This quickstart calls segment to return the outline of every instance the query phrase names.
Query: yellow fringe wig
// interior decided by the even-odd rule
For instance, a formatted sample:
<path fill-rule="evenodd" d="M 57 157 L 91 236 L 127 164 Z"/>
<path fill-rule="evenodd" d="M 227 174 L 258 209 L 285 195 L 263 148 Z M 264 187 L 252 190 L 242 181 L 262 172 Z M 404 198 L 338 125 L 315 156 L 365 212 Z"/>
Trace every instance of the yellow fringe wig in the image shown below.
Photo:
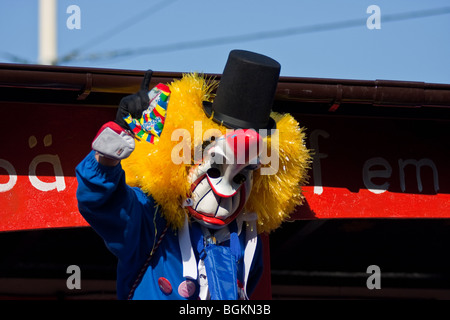
<path fill-rule="evenodd" d="M 213 129 L 220 130 L 222 134 L 226 133 L 227 128 L 215 122 L 203 112 L 202 101 L 212 101 L 214 97 L 213 91 L 217 86 L 217 82 L 205 79 L 201 74 L 184 74 L 181 80 L 176 80 L 168 85 L 171 91 L 164 127 L 158 143 L 154 144 L 143 141 L 136 141 L 135 150 L 128 159 L 122 161 L 122 166 L 125 171 L 127 184 L 141 188 L 146 193 L 152 196 L 162 209 L 162 214 L 174 230 L 183 226 L 186 211 L 182 206 L 183 201 L 189 196 L 190 184 L 188 180 L 189 171 L 194 164 L 195 148 L 203 141 L 194 141 L 194 128 L 201 120 L 202 138 L 206 130 Z M 305 135 L 298 123 L 291 115 L 272 113 L 271 117 L 276 121 L 279 132 L 279 146 L 278 150 L 279 162 L 278 172 L 271 175 L 261 175 L 259 171 L 254 172 L 253 189 L 244 210 L 248 212 L 256 212 L 258 216 L 258 233 L 269 232 L 280 226 L 303 200 L 301 185 L 305 184 L 307 177 L 307 171 L 311 162 L 310 153 L 305 144 Z M 172 159 L 173 150 L 179 151 L 179 146 L 182 139 L 189 142 L 191 162 L 176 164 Z M 173 138 L 177 141 L 172 141 L 172 133 L 177 130 L 183 135 Z M 270 151 L 272 137 L 268 136 L 265 140 Z M 182 153 L 178 156 L 187 156 Z"/>

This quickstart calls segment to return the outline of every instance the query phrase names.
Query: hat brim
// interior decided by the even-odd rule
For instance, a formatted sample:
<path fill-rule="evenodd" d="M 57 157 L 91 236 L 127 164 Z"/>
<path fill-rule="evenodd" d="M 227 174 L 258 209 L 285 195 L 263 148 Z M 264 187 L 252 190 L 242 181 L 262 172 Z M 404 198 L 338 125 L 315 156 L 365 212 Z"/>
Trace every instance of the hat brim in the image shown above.
<path fill-rule="evenodd" d="M 212 119 L 217 123 L 221 124 L 228 128 L 233 129 L 252 129 L 256 130 L 265 129 L 267 130 L 267 135 L 271 135 L 271 130 L 276 128 L 276 121 L 272 118 L 270 116 L 266 124 L 262 125 L 261 124 L 247 121 L 226 115 L 215 111 L 213 113 L 213 103 L 207 101 L 203 101 L 203 109 L 206 115 L 210 118 L 212 114 Z"/>

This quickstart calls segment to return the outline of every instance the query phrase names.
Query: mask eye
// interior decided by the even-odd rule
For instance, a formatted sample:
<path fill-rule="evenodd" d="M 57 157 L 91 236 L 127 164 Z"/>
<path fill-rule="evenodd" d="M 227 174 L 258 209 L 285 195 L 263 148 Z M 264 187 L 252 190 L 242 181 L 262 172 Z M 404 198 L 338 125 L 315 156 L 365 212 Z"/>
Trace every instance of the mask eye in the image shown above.
<path fill-rule="evenodd" d="M 214 142 L 216 138 L 214 137 L 216 136 L 211 136 L 209 140 L 203 141 L 202 146 L 202 150 L 204 151 L 210 144 Z"/>
<path fill-rule="evenodd" d="M 233 179 L 233 183 L 234 182 L 237 184 L 241 184 L 245 182 L 246 180 L 246 179 L 245 175 L 238 173 L 240 174 L 235 175 Z"/>
<path fill-rule="evenodd" d="M 207 173 L 207 175 L 211 178 L 217 178 L 221 176 L 221 173 L 219 169 L 214 167 L 209 169 L 208 169 L 206 173 Z"/>

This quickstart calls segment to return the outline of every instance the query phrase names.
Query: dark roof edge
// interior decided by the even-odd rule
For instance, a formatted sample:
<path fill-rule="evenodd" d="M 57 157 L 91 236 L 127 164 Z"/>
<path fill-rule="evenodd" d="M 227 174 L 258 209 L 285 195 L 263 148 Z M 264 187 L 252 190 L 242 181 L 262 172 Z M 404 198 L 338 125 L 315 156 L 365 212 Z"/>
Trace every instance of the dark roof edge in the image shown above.
<path fill-rule="evenodd" d="M 385 106 L 422 107 L 437 107 L 450 108 L 450 84 L 443 84 L 419 82 L 383 80 L 359 80 L 293 77 L 280 77 L 276 95 L 276 101 L 286 101 L 330 104 L 334 106 L 351 103 L 366 104 Z M 129 94 L 137 91 L 145 70 L 132 70 L 54 66 L 10 64 L 0 63 L 0 88 L 8 88 L 50 90 L 57 90 L 77 92 L 80 101 L 92 92 L 104 93 Z M 166 83 L 182 76 L 182 72 L 163 72 L 155 71 L 150 85 L 155 85 L 160 82 Z M 214 74 L 207 75 L 220 80 L 220 75 Z"/>

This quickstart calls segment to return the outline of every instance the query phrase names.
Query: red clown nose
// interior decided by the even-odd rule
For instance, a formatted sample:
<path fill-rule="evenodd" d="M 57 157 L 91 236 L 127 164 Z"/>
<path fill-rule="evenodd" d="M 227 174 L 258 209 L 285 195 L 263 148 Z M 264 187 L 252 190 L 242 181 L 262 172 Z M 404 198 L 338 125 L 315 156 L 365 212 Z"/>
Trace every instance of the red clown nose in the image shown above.
<path fill-rule="evenodd" d="M 260 147 L 262 143 L 262 138 L 255 130 L 251 129 L 239 129 L 234 131 L 226 136 L 226 141 L 231 150 L 233 150 L 234 154 L 234 158 L 237 164 L 244 164 L 249 163 L 250 159 L 257 157 L 260 153 Z"/>

